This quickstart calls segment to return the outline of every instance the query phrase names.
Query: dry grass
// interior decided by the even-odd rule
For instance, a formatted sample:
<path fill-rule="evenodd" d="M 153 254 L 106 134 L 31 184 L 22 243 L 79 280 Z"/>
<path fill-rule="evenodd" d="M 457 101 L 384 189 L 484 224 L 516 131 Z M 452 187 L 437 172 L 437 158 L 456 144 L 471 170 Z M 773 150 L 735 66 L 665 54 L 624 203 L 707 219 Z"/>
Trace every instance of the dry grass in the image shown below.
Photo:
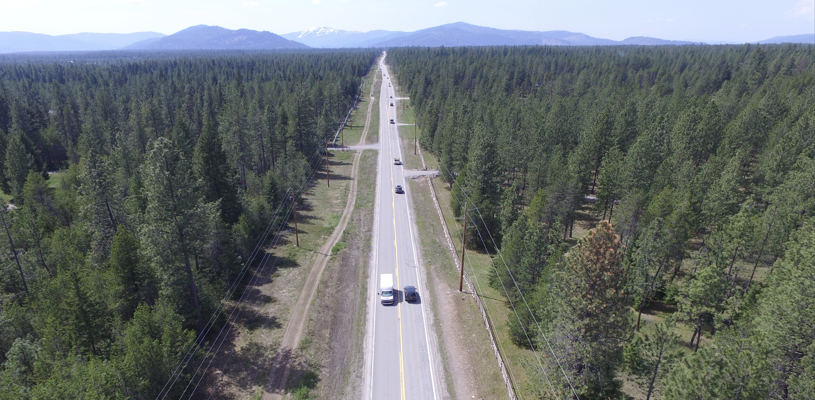
<path fill-rule="evenodd" d="M 358 192 L 354 211 L 340 241 L 347 246 L 332 256 L 325 269 L 320 285 L 320 295 L 315 299 L 309 319 L 306 338 L 301 343 L 300 349 L 310 365 L 320 366 L 319 381 L 315 394 L 320 398 L 357 398 L 362 395 L 358 390 L 361 385 L 364 356 L 363 346 L 365 330 L 367 266 L 362 260 L 369 260 L 370 250 L 370 233 L 372 229 L 377 153 L 366 149 L 360 160 Z"/>
<path fill-rule="evenodd" d="M 419 170 L 423 168 L 422 160 L 417 151 L 414 156 L 414 135 L 419 138 L 419 130 L 417 126 L 411 126 L 407 125 L 398 127 L 400 142 L 403 152 L 403 163 L 407 169 Z M 410 100 L 400 100 L 396 101 L 398 122 L 405 124 L 414 124 L 414 110 L 410 105 Z"/>
<path fill-rule="evenodd" d="M 332 178 L 331 187 L 327 187 L 324 173 L 319 174 L 320 179 L 313 182 L 303 197 L 303 204 L 298 207 L 299 248 L 295 246 L 294 229 L 289 229 L 284 234 L 279 245 L 271 249 L 273 255 L 257 286 L 245 289 L 254 292 L 241 306 L 241 313 L 235 324 L 233 338 L 224 347 L 213 364 L 219 368 L 213 375 L 218 378 L 219 398 L 248 398 L 267 381 L 269 369 L 276 350 L 279 345 L 292 308 L 296 301 L 309 272 L 308 266 L 312 264 L 318 250 L 325 242 L 336 226 L 345 203 L 349 181 L 341 178 L 350 176 L 352 152 L 334 152 L 331 158 Z"/>
<path fill-rule="evenodd" d="M 520 399 L 538 398 L 539 394 L 538 388 L 540 384 L 534 378 L 540 371 L 526 371 L 530 367 L 538 368 L 538 362 L 533 352 L 516 346 L 511 342 L 507 325 L 508 318 L 514 318 L 514 313 L 507 305 L 504 294 L 492 288 L 489 284 L 489 279 L 495 268 L 503 266 L 497 262 L 494 266 L 491 259 L 487 254 L 469 250 L 465 259 L 465 268 L 470 275 L 474 285 L 491 320 L 495 337 L 514 384 L 516 393 Z M 461 247 L 461 230 L 448 205 L 452 194 L 445 184 L 438 179 L 434 179 L 433 184 L 447 224 L 454 238 L 453 242 L 456 248 L 456 252 L 460 255 Z M 488 342 L 483 345 L 488 347 Z"/>
<path fill-rule="evenodd" d="M 337 145 L 343 144 L 346 146 L 356 145 L 361 137 L 367 117 L 366 114 L 368 106 L 373 102 L 372 112 L 377 105 L 376 98 L 371 98 L 371 93 L 378 94 L 378 91 L 371 92 L 372 83 L 376 80 L 381 84 L 381 73 L 377 69 L 373 69 L 364 79 L 362 85 L 362 89 L 361 100 L 359 101 L 355 110 L 352 114 L 349 122 L 343 130 L 337 140 Z M 375 128 L 379 125 L 373 125 L 373 117 L 370 125 Z M 369 137 L 372 132 L 369 129 Z M 375 89 L 378 86 L 374 85 Z"/>
<path fill-rule="evenodd" d="M 371 118 L 369 131 L 366 140 L 365 144 L 374 144 L 379 142 L 379 129 L 380 119 L 379 94 L 381 90 L 382 81 L 381 72 L 377 71 L 375 74 L 374 88 L 371 92 L 374 96 L 373 98 L 369 96 L 369 100 L 373 102 Z"/>
<path fill-rule="evenodd" d="M 210 378 L 214 392 L 212 398 L 253 398 L 261 387 L 266 383 L 271 364 L 281 340 L 293 306 L 296 302 L 317 252 L 331 234 L 337 225 L 347 200 L 354 152 L 334 151 L 329 153 L 331 187 L 326 184 L 326 175 L 324 171 L 318 172 L 302 198 L 303 204 L 298 206 L 298 223 L 300 247 L 296 247 L 293 222 L 283 234 L 278 245 L 268 250 L 271 256 L 256 286 L 244 288 L 250 292 L 249 298 L 240 305 L 241 314 L 234 324 L 231 336 L 216 356 Z M 310 345 L 316 342 L 312 336 L 307 336 L 300 344 L 301 353 L 308 355 L 297 370 L 292 371 L 290 381 L 300 379 L 304 374 L 320 370 L 321 362 L 327 358 L 326 349 Z M 356 109 L 351 120 L 363 120 L 368 105 Z M 249 273 L 261 271 L 262 264 Z M 370 155 L 362 160 L 374 159 Z"/>
<path fill-rule="evenodd" d="M 448 386 L 447 391 L 459 399 L 479 398 L 492 399 L 507 398 L 507 392 L 479 310 L 471 295 L 458 292 L 459 274 L 446 243 L 438 216 L 434 206 L 426 180 L 418 179 L 409 182 L 417 206 L 415 211 L 421 245 L 422 255 L 428 275 L 428 289 L 432 298 L 433 314 L 436 318 L 435 324 L 440 328 L 437 332 Z"/>

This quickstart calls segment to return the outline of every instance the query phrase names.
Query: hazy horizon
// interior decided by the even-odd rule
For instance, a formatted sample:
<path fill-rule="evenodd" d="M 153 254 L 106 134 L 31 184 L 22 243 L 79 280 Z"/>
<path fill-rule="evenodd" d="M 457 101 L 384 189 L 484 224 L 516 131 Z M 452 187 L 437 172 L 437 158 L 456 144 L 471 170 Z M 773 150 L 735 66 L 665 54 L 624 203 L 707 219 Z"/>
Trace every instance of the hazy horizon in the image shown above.
<path fill-rule="evenodd" d="M 399 0 L 384 2 L 375 0 L 300 0 L 288 2 L 255 0 L 230 2 L 178 0 L 167 3 L 150 0 L 120 0 L 112 2 L 97 0 L 78 0 L 70 3 L 52 0 L 1 0 L 0 29 L 57 35 L 85 32 L 100 33 L 127 33 L 151 31 L 170 34 L 198 24 L 215 25 L 230 29 L 243 28 L 285 34 L 319 26 L 352 31 L 390 30 L 413 31 L 459 21 L 492 28 L 534 31 L 564 30 L 584 33 L 594 37 L 620 40 L 634 36 L 647 36 L 670 40 L 746 43 L 781 36 L 815 33 L 815 0 L 725 0 L 716 2 L 693 0 L 680 3 L 658 5 L 646 0 L 628 0 L 611 4 L 597 0 L 586 0 L 564 4 L 544 4 L 531 0 L 520 0 L 505 2 L 438 0 L 407 1 Z"/>

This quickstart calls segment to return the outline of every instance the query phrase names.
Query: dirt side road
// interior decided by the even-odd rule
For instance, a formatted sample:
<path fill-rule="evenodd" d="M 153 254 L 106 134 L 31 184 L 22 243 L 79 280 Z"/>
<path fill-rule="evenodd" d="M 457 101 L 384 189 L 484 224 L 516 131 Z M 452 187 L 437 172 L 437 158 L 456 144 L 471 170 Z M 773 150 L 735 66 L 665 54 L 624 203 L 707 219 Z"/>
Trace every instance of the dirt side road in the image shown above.
<path fill-rule="evenodd" d="M 292 309 L 290 318 L 286 326 L 280 346 L 269 373 L 263 396 L 263 400 L 281 399 L 285 390 L 296 350 L 302 339 L 308 321 L 309 309 L 317 291 L 325 266 L 330 258 L 332 249 L 337 243 L 348 225 L 352 211 L 356 202 L 359 167 L 362 151 L 357 151 L 353 163 L 350 187 L 347 202 L 339 222 L 330 237 L 320 249 L 314 260 L 304 286 L 298 298 L 297 302 Z M 372 106 L 374 102 L 369 102 L 365 126 L 359 145 L 364 145 L 370 126 Z"/>

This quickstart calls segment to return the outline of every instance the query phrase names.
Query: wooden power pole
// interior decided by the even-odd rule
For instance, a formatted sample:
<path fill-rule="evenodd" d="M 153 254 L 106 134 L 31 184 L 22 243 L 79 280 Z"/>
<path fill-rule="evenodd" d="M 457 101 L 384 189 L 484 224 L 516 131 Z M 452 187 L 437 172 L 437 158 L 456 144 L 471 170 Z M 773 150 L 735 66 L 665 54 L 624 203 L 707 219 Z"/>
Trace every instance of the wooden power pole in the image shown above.
<path fill-rule="evenodd" d="M 295 228 L 296 242 L 296 246 L 299 247 L 299 233 L 297 221 L 296 200 L 296 198 L 293 194 L 292 198 L 293 206 L 293 212 Z"/>
<path fill-rule="evenodd" d="M 327 141 L 326 139 L 325 146 L 325 164 L 327 176 L 327 186 L 330 187 L 330 173 L 328 159 L 328 150 Z"/>
<path fill-rule="evenodd" d="M 466 243 L 466 233 L 467 217 L 467 213 L 466 200 L 465 205 L 463 225 L 462 236 L 462 248 L 461 261 L 460 280 L 459 291 L 462 292 L 463 286 L 464 259 Z"/>
<path fill-rule="evenodd" d="M 415 114 L 414 117 L 414 155 L 417 155 L 417 140 L 416 127 L 416 123 Z"/>

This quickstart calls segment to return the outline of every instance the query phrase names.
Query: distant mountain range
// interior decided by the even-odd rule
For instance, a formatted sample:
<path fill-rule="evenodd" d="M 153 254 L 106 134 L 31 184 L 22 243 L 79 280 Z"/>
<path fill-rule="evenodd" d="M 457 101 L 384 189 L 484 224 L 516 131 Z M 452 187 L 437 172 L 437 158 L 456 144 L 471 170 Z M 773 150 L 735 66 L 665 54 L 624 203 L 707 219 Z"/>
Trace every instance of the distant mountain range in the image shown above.
<path fill-rule="evenodd" d="M 68 51 L 92 51 L 120 49 L 133 43 L 148 39 L 159 38 L 166 35 L 156 32 L 142 32 L 125 34 L 103 33 L 82 33 L 53 36 L 42 34 L 23 32 L 0 32 L 0 53 L 27 52 Z"/>
<path fill-rule="evenodd" d="M 302 31 L 278 35 L 270 32 L 245 29 L 232 30 L 216 26 L 197 25 L 169 35 L 153 32 L 145 32 L 126 34 L 83 33 L 55 36 L 23 32 L 0 32 L 0 53 L 60 51 L 139 50 L 185 50 L 208 49 L 232 50 L 241 49 L 252 50 L 318 48 L 340 48 L 422 46 L 428 47 L 447 46 L 531 45 L 570 46 L 640 45 L 681 45 L 704 44 L 700 42 L 676 41 L 647 37 L 632 37 L 619 41 L 592 37 L 582 33 L 563 31 L 538 31 L 504 30 L 458 22 L 411 32 L 377 30 L 366 32 L 347 31 L 323 27 L 315 27 Z M 806 43 L 815 44 L 815 34 L 774 37 L 757 43 Z"/>
<path fill-rule="evenodd" d="M 461 22 L 457 22 L 412 32 L 388 31 L 381 30 L 366 32 L 347 31 L 324 27 L 315 27 L 299 32 L 283 34 L 282 37 L 305 44 L 311 47 L 332 48 L 352 47 L 449 46 L 526 45 L 577 46 L 630 45 L 680 45 L 705 44 L 701 42 L 676 41 L 647 37 L 632 37 L 619 41 L 592 37 L 582 33 L 563 31 L 538 31 L 504 30 L 473 25 Z M 765 40 L 758 43 L 815 43 L 815 34 L 804 34 L 806 35 L 783 36 Z"/>
<path fill-rule="evenodd" d="M 630 44 L 665 45 L 686 45 L 699 43 L 666 40 L 646 37 L 629 38 L 622 41 L 617 41 L 593 37 L 580 33 L 565 31 L 547 31 L 543 32 L 512 30 L 503 30 L 472 25 L 461 22 L 416 31 L 407 35 L 391 39 L 378 43 L 377 47 L 425 46 L 429 47 L 446 46 L 469 46 L 502 45 L 514 46 L 521 45 L 579 46 L 626 45 Z"/>
<path fill-rule="evenodd" d="M 815 44 L 815 34 L 801 34 L 803 35 L 780 36 L 761 41 L 758 43 L 765 44 L 770 44 L 793 43 L 802 43 Z"/>
<path fill-rule="evenodd" d="M 298 42 L 288 40 L 276 34 L 266 31 L 257 31 L 245 29 L 231 30 L 217 26 L 197 25 L 164 37 L 144 40 L 122 48 L 126 50 L 199 50 L 203 49 L 232 50 L 242 49 L 251 50 L 284 49 L 299 49 L 310 48 L 306 45 Z"/>

